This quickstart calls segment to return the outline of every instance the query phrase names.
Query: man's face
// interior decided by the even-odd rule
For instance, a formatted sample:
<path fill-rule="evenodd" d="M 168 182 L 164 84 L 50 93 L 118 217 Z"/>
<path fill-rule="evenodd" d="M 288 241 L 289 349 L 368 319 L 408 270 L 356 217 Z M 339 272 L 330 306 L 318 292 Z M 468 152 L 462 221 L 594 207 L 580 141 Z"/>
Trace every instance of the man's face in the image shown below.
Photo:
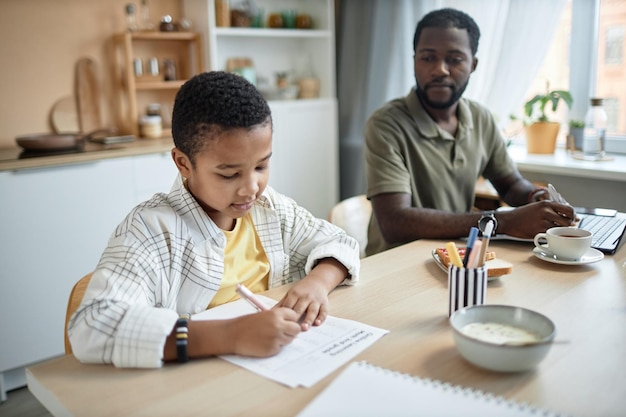
<path fill-rule="evenodd" d="M 446 109 L 451 107 L 459 100 L 468 84 L 470 74 L 475 70 L 478 60 L 472 56 L 468 32 L 464 29 L 452 28 L 424 28 L 421 33 L 415 49 L 414 68 L 418 96 L 427 107 L 438 109 Z"/>

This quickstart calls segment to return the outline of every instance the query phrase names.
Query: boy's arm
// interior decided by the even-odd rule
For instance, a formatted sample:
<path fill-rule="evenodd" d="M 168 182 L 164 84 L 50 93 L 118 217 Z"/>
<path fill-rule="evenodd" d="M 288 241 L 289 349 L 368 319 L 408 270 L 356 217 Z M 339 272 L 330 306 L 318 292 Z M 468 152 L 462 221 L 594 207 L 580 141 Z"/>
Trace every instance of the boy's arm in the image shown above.
<path fill-rule="evenodd" d="M 187 354 L 189 358 L 197 358 L 228 354 L 237 354 L 255 357 L 264 357 L 271 356 L 279 352 L 282 347 L 290 343 L 300 333 L 299 317 L 293 310 L 285 308 L 276 308 L 270 310 L 226 320 L 188 320 Z M 163 356 L 164 361 L 172 361 L 177 360 L 176 334 L 176 325 L 166 340 Z"/>

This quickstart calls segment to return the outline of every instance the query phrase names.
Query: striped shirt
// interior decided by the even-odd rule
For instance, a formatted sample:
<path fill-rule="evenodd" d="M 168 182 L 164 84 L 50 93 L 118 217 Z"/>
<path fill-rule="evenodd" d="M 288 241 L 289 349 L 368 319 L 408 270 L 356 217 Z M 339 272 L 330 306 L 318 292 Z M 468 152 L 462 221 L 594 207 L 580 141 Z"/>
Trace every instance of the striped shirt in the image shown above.
<path fill-rule="evenodd" d="M 219 289 L 224 269 L 225 235 L 203 210 L 194 198 L 185 188 L 179 174 L 169 194 L 160 193 L 133 209 L 122 223 L 114 231 L 94 272 L 82 302 L 68 324 L 68 331 L 74 354 L 81 362 L 96 363 L 111 363 L 119 367 L 161 367 L 165 342 L 180 313 L 198 313 L 206 308 Z M 270 264 L 269 288 L 274 288 L 303 278 L 321 259 L 331 257 L 342 263 L 349 271 L 348 278 L 341 284 L 353 284 L 358 278 L 360 264 L 358 243 L 339 228 L 314 216 L 291 199 L 268 187 L 249 212 Z"/>

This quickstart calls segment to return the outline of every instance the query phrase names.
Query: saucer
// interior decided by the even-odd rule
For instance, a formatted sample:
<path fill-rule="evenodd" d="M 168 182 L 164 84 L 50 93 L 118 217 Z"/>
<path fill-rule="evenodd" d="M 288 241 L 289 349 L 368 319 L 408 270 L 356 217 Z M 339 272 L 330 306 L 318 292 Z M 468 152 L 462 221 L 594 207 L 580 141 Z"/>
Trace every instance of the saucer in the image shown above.
<path fill-rule="evenodd" d="M 548 254 L 536 246 L 533 250 L 533 254 L 538 258 L 545 261 L 558 264 L 571 265 L 580 265 L 592 263 L 602 260 L 604 258 L 604 254 L 600 251 L 593 248 L 590 248 L 580 259 L 574 260 L 559 259 L 556 255 Z"/>

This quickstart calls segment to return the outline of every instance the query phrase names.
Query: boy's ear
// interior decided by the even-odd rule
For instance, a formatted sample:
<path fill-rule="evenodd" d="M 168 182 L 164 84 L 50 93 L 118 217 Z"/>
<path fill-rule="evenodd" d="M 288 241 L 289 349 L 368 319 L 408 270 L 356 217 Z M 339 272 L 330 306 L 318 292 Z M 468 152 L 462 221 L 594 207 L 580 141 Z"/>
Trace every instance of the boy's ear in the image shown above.
<path fill-rule="evenodd" d="M 171 153 L 173 160 L 179 171 L 183 178 L 189 178 L 193 167 L 189 158 L 186 154 L 176 147 L 172 149 Z"/>

